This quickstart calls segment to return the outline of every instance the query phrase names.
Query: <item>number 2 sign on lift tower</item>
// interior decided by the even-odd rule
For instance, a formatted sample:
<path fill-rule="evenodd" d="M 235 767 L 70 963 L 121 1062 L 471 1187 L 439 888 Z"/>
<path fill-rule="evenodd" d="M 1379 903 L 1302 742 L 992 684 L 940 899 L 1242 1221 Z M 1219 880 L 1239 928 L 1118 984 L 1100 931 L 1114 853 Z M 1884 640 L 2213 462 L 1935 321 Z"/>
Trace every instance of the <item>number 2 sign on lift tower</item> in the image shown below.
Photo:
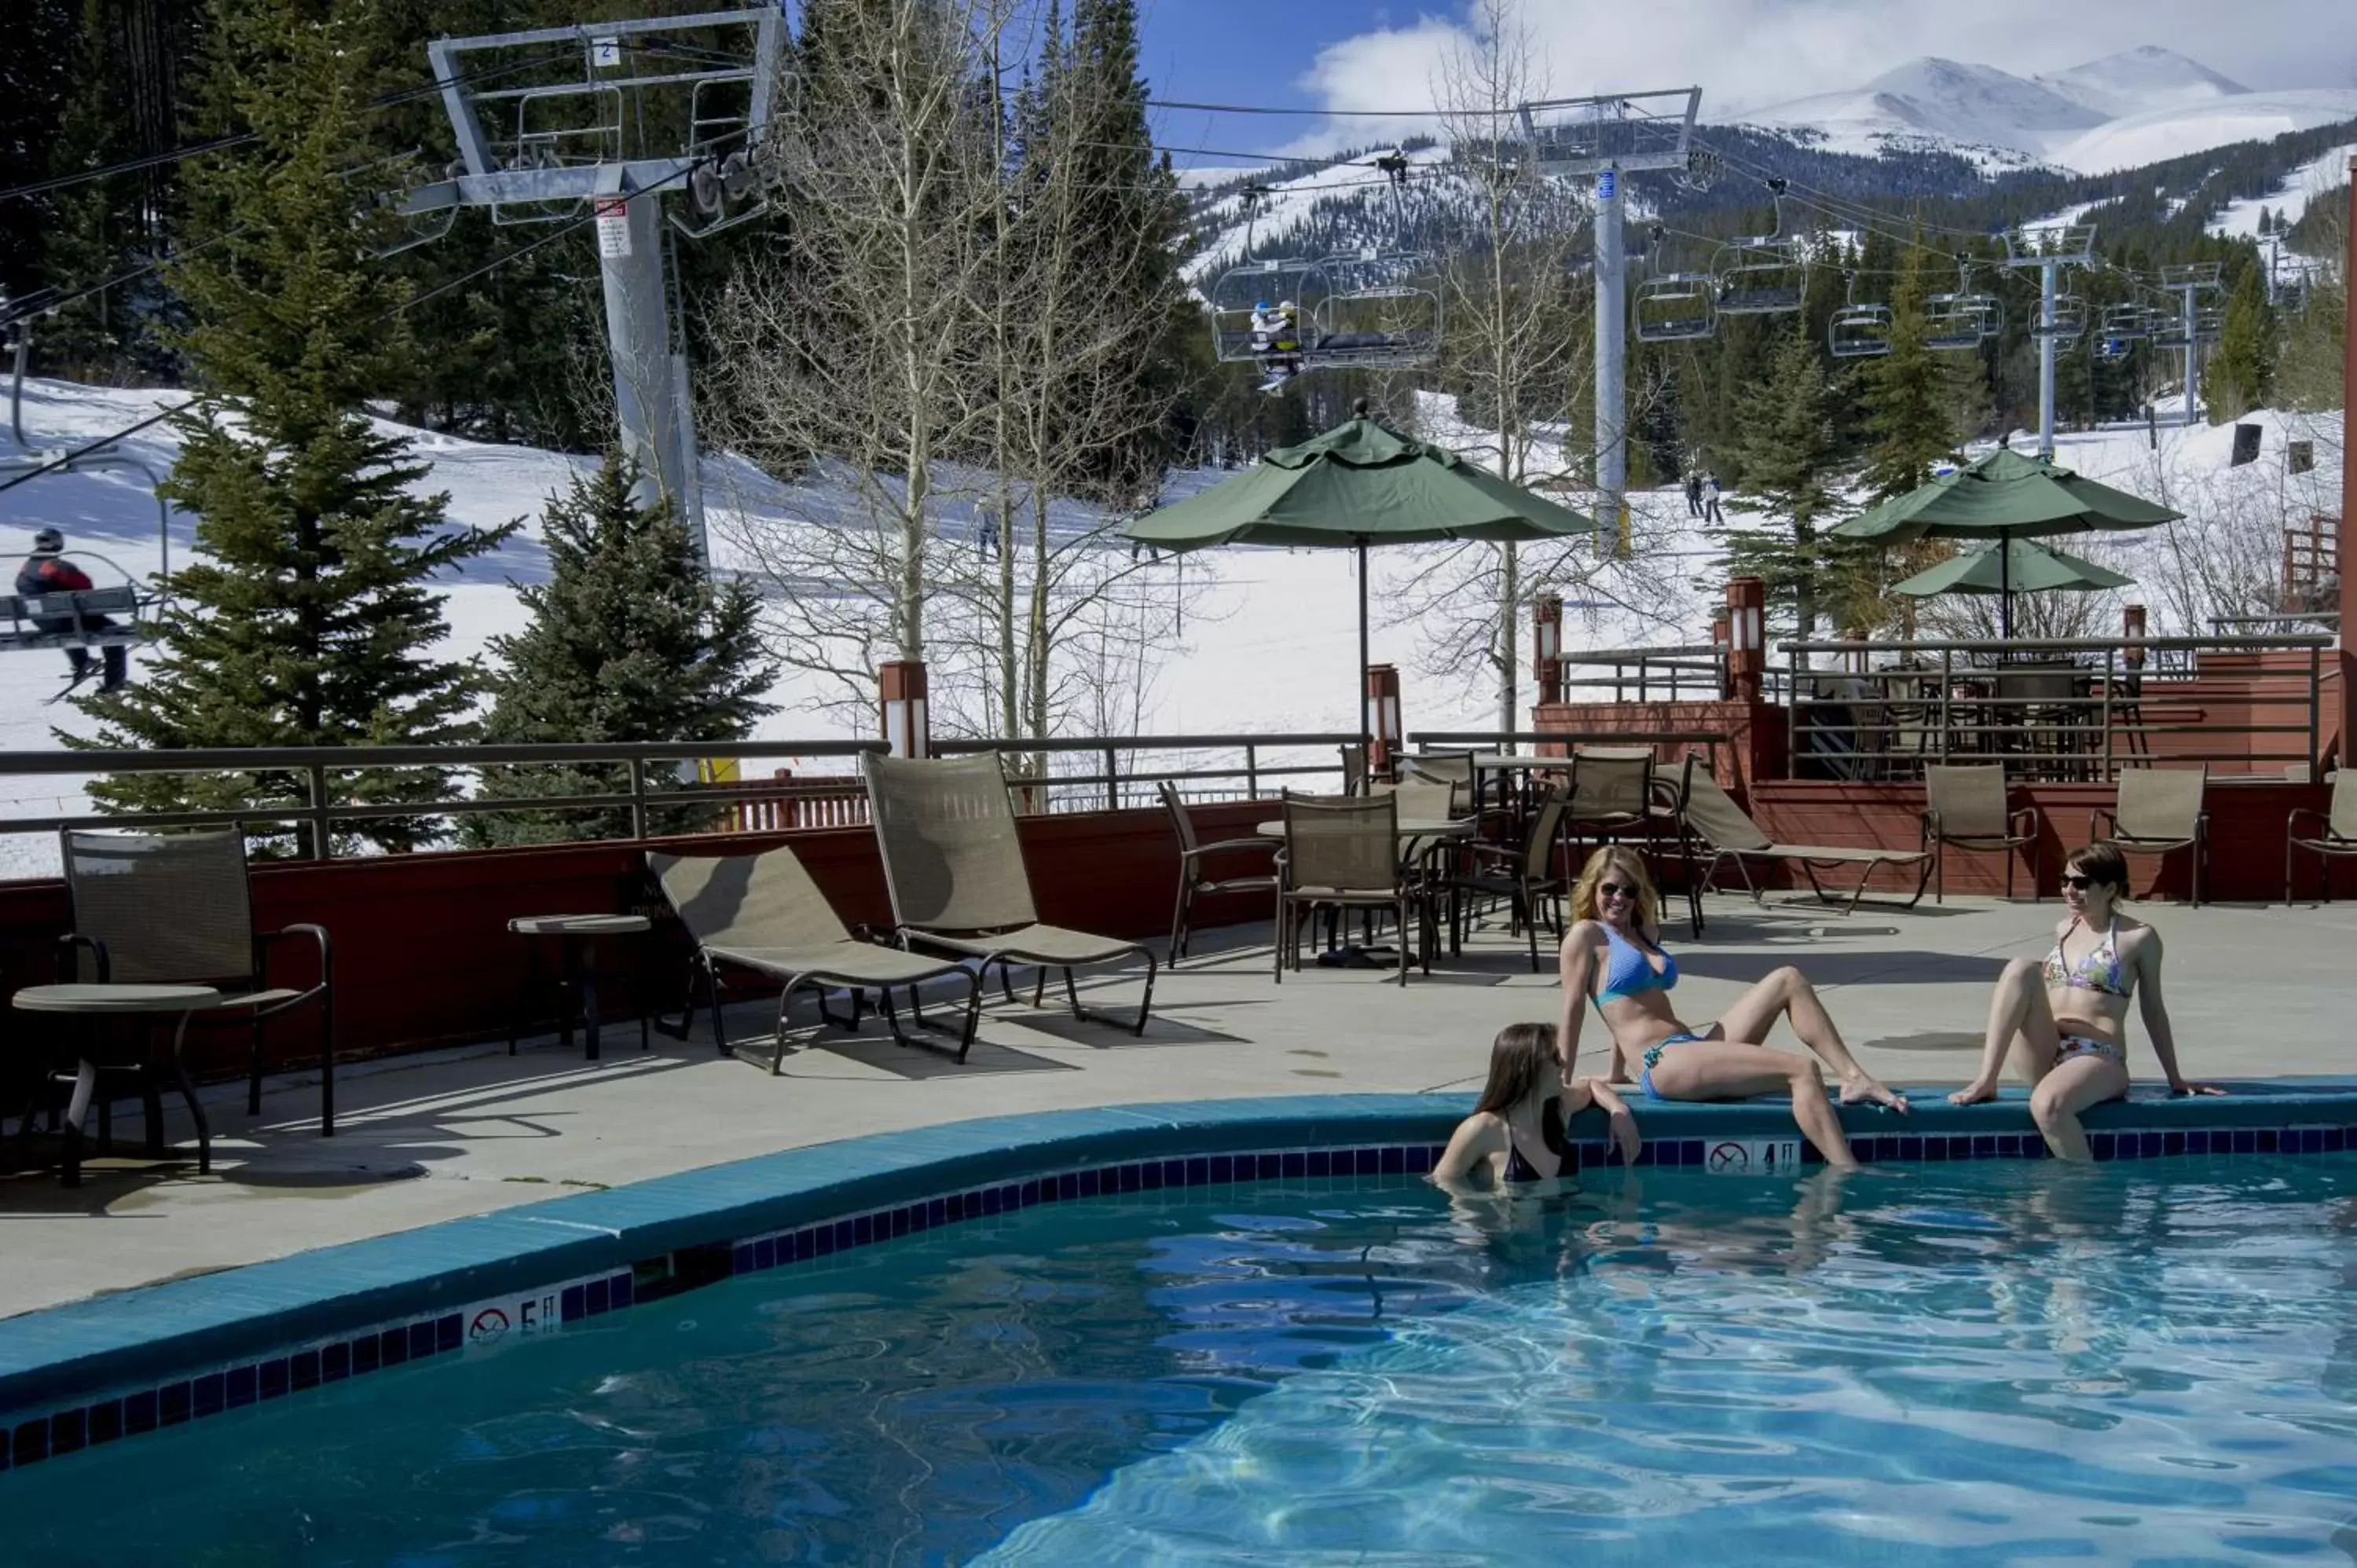
<path fill-rule="evenodd" d="M 621 197 L 601 197 L 594 199 L 593 205 L 599 242 L 599 252 L 602 258 L 627 258 L 632 253 L 628 215 L 628 199 Z"/>

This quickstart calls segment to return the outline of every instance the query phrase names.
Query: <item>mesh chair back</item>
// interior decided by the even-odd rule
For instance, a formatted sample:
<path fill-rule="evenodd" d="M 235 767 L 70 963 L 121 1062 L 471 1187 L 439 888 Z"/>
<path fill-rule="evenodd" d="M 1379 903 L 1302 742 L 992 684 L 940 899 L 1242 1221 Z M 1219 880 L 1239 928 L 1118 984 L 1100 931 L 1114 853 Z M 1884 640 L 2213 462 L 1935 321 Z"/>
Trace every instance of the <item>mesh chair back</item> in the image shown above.
<path fill-rule="evenodd" d="M 1766 851 L 1774 843 L 1707 772 L 1696 769 L 1691 774 L 1684 819 L 1706 842 L 1718 849 L 1739 851 Z"/>
<path fill-rule="evenodd" d="M 1525 846 L 1523 873 L 1527 880 L 1543 880 L 1551 876 L 1566 805 L 1566 795 L 1558 786 L 1547 785 L 1541 788 L 1538 809 L 1534 814 Z"/>
<path fill-rule="evenodd" d="M 1924 769 L 1927 807 L 1940 815 L 1942 835 L 1950 838 L 2002 838 L 2009 835 L 2004 773 L 2000 765 L 1955 766 L 1929 764 Z"/>
<path fill-rule="evenodd" d="M 1397 796 L 1388 793 L 1363 800 L 1325 800 L 1287 794 L 1284 802 L 1286 843 L 1286 873 L 1288 888 L 1395 895 L 1401 880 L 1397 840 Z"/>
<path fill-rule="evenodd" d="M 1362 745 L 1344 745 L 1340 747 L 1343 781 L 1343 795 L 1359 796 L 1366 793 L 1368 783 L 1368 748 Z"/>
<path fill-rule="evenodd" d="M 992 930 L 1034 924 L 1038 920 L 1002 766 L 996 753 L 964 757 L 919 760 L 864 754 L 862 768 L 896 920 L 900 926 L 952 932 Z"/>
<path fill-rule="evenodd" d="M 781 847 L 757 854 L 685 856 L 649 852 L 646 862 L 660 882 L 666 898 L 700 946 L 737 950 L 768 950 L 817 947 L 849 940 L 850 933 L 792 850 Z"/>
<path fill-rule="evenodd" d="M 2353 783 L 2351 768 L 2343 768 L 2334 775 L 2328 818 L 2329 830 L 2336 838 L 2357 839 L 2357 783 Z"/>
<path fill-rule="evenodd" d="M 256 967 L 244 838 L 235 830 L 150 834 L 67 830 L 60 837 L 75 933 L 104 943 L 112 981 L 132 984 L 253 980 Z"/>
<path fill-rule="evenodd" d="M 1575 822 L 1594 822 L 1643 816 L 1650 802 L 1653 755 L 1650 748 L 1578 748 L 1574 751 L 1571 768 L 1572 790 L 1571 811 Z"/>
<path fill-rule="evenodd" d="M 1157 782 L 1157 793 L 1171 822 L 1182 852 L 1191 852 L 1199 847 L 1199 840 L 1192 824 L 1190 816 L 1175 783 L 1168 779 Z"/>
<path fill-rule="evenodd" d="M 1409 779 L 1380 788 L 1375 793 L 1396 802 L 1396 818 L 1401 821 L 1427 822 L 1453 821 L 1459 817 L 1458 787 L 1450 783 Z"/>
<path fill-rule="evenodd" d="M 1999 701 L 2040 705 L 2055 705 L 2068 703 L 2074 695 L 2078 677 L 2075 670 L 2069 666 L 2046 666 L 2001 670 L 1996 680 L 1996 695 Z"/>
<path fill-rule="evenodd" d="M 1470 787 L 1473 778 L 1471 753 L 1421 753 L 1399 758 L 1398 772 L 1402 780 Z"/>
<path fill-rule="evenodd" d="M 2131 768 L 2121 771 L 2115 811 L 2119 832 L 2129 838 L 2170 841 L 2191 840 L 2195 835 L 2206 783 L 2206 764 L 2195 768 Z"/>
<path fill-rule="evenodd" d="M 1694 752 L 1689 752 L 1667 771 L 1656 774 L 1654 780 L 1657 800 L 1676 816 L 1683 816 L 1692 793 L 1693 782 L 1702 761 Z"/>

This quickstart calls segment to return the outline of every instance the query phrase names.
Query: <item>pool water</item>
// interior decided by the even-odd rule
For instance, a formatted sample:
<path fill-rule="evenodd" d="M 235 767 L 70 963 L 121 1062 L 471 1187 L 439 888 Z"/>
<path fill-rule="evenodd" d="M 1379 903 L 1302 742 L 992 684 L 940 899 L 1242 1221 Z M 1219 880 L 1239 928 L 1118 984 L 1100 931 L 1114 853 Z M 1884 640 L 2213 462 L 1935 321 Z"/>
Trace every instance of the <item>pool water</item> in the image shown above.
<path fill-rule="evenodd" d="M 1254 1184 L 1047 1206 L 726 1283 L 488 1353 L 392 1370 L 0 1477 L 1 1560 L 44 1564 L 500 1564 L 1367 1563 L 1668 1563 L 1681 1549 L 1739 1549 L 1743 1563 L 2338 1561 L 2357 1557 L 2357 1158 L 2153 1161 L 2066 1171 L 2046 1163 L 1923 1166 L 1785 1182 L 1645 1172 L 1577 1194 L 1458 1205 L 1412 1179 Z"/>

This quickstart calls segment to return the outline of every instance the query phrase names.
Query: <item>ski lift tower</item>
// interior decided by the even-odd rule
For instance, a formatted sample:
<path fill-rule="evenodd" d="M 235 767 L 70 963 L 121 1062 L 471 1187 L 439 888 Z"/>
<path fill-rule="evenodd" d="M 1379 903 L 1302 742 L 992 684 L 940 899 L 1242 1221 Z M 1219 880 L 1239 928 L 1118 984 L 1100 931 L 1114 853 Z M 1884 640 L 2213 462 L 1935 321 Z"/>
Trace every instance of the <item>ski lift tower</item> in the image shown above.
<path fill-rule="evenodd" d="M 1628 318 L 1622 177 L 1631 172 L 1687 169 L 1701 90 L 1691 88 L 1525 102 L 1519 108 L 1524 135 L 1536 166 L 1548 175 L 1593 178 L 1596 312 L 1595 357 L 1595 459 L 1598 513 L 1619 540 L 1628 538 L 1625 381 Z"/>
<path fill-rule="evenodd" d="M 638 502 L 672 501 L 709 569 L 685 360 L 674 343 L 665 263 L 664 198 L 678 198 L 670 226 L 691 240 L 717 232 L 765 211 L 782 59 L 783 22 L 780 8 L 770 6 L 438 39 L 426 47 L 460 154 L 442 179 L 412 191 L 403 211 L 425 216 L 461 206 L 484 207 L 500 225 L 563 222 L 595 214 L 621 448 L 641 466 Z"/>
<path fill-rule="evenodd" d="M 2221 288 L 2222 268 L 2218 263 L 2198 263 L 2162 266 L 2160 289 L 2179 295 L 2179 320 L 2177 328 L 2161 340 L 2164 346 L 2181 347 L 2183 353 L 2183 407 L 2180 424 L 2190 427 L 2197 422 L 2200 398 L 2201 352 L 2201 344 L 2217 339 L 2217 322 L 2199 307 L 2201 295 L 2215 295 Z"/>
<path fill-rule="evenodd" d="M 2057 310 L 2059 274 L 2064 267 L 2090 268 L 2094 263 L 2095 226 L 2088 223 L 2040 226 L 2010 231 L 2005 235 L 2007 267 L 2039 269 L 2040 279 L 2040 312 L 2030 331 L 2038 338 L 2040 356 L 2040 403 L 2039 456 L 2050 462 L 2054 456 L 2057 354 L 2064 330 Z"/>

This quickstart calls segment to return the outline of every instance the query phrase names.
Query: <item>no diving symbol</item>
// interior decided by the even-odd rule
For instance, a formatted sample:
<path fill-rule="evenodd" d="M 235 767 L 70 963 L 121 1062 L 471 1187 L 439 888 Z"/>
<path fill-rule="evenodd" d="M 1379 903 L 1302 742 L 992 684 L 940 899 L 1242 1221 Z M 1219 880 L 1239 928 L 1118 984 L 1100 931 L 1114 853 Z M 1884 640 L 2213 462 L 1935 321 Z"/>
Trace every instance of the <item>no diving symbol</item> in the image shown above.
<path fill-rule="evenodd" d="M 489 1307 L 478 1312 L 468 1327 L 469 1342 L 476 1344 L 489 1344 L 504 1336 L 510 1327 L 509 1320 L 504 1311 L 497 1307 Z"/>
<path fill-rule="evenodd" d="M 1707 1153 L 1706 1168 L 1713 1173 L 1740 1173 L 1749 1169 L 1750 1154 L 1745 1144 L 1736 1142 L 1724 1142 L 1712 1146 Z"/>

